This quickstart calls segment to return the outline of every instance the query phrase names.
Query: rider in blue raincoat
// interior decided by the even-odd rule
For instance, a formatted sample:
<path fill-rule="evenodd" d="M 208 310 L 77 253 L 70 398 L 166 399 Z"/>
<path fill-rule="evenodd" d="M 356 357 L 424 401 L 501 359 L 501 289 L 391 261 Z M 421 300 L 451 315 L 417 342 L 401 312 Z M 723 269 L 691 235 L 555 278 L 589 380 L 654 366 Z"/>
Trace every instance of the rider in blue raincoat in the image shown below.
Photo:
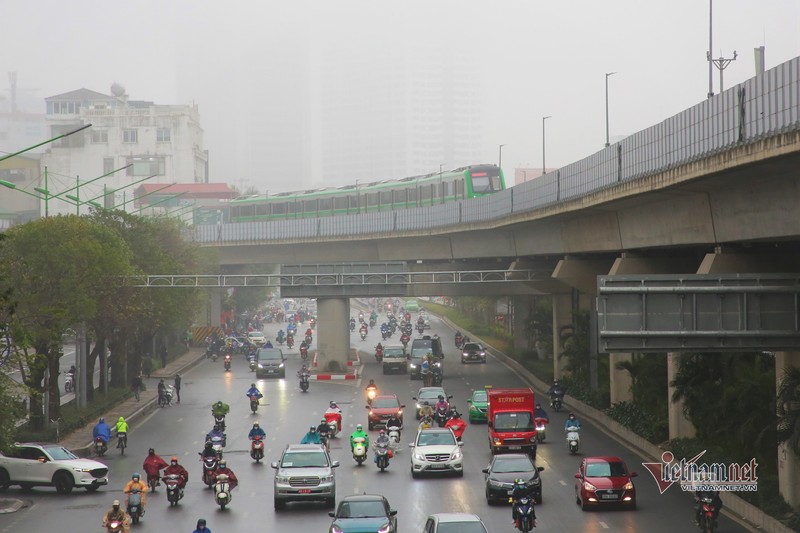
<path fill-rule="evenodd" d="M 95 425 L 93 429 L 93 440 L 96 440 L 99 436 L 104 443 L 108 443 L 111 438 L 111 430 L 107 423 L 105 422 L 104 418 L 100 418 L 98 424 Z"/>
<path fill-rule="evenodd" d="M 300 444 L 321 444 L 321 439 L 316 427 L 317 426 L 311 426 L 309 430 L 302 439 Z"/>

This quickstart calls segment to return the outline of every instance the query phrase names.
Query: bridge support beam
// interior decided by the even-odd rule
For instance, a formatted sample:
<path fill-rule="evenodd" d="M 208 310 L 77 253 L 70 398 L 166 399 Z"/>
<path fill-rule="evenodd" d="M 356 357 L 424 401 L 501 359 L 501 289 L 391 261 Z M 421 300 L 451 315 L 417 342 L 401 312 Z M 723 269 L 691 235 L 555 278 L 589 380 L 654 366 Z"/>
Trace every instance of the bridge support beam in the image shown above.
<path fill-rule="evenodd" d="M 778 477 L 780 494 L 789 504 L 796 508 L 800 505 L 800 461 L 793 451 L 785 444 L 780 444 L 777 451 L 778 455 Z M 800 367 L 800 352 L 776 352 L 776 387 L 780 388 L 786 369 L 793 367 Z"/>
<path fill-rule="evenodd" d="M 684 413 L 684 401 L 673 402 L 672 399 L 675 388 L 670 385 L 668 387 L 668 410 L 669 436 L 670 440 L 677 438 L 693 438 L 696 434 L 696 430 L 692 423 L 688 420 Z M 675 378 L 679 370 L 681 354 L 677 352 L 667 353 L 667 365 L 668 383 L 671 383 Z"/>
<path fill-rule="evenodd" d="M 318 322 L 317 341 L 317 368 L 320 372 L 339 371 L 346 371 L 350 347 L 350 333 L 348 327 L 350 312 L 349 298 L 318 298 L 317 303 Z"/>

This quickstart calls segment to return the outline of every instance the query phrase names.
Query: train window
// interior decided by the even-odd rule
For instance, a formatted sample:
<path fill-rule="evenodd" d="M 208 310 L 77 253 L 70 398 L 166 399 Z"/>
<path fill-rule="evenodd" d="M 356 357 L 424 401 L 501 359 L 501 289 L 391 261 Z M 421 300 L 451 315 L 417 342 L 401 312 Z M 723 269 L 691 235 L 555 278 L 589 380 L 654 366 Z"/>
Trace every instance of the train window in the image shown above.
<path fill-rule="evenodd" d="M 385 191 L 380 193 L 381 198 L 380 203 L 384 205 L 390 205 L 392 202 L 392 191 Z"/>
<path fill-rule="evenodd" d="M 396 204 L 401 204 L 406 202 L 407 200 L 407 190 L 397 190 L 393 191 L 393 203 Z"/>
<path fill-rule="evenodd" d="M 348 198 L 348 208 L 351 209 L 359 209 L 361 205 L 359 205 L 361 200 L 360 195 L 349 195 Z"/>
<path fill-rule="evenodd" d="M 273 203 L 272 206 L 272 210 L 273 214 L 278 215 L 283 215 L 287 214 L 287 206 L 286 202 L 281 202 L 277 203 Z"/>
<path fill-rule="evenodd" d="M 407 189 L 406 192 L 408 198 L 407 199 L 407 203 L 411 204 L 415 204 L 417 201 L 417 193 L 416 189 Z"/>
<path fill-rule="evenodd" d="M 302 202 L 303 206 L 303 212 L 308 213 L 314 213 L 318 211 L 318 202 L 315 198 L 314 200 L 305 200 Z"/>
<path fill-rule="evenodd" d="M 451 184 L 450 182 L 443 182 L 441 185 L 441 191 L 440 196 L 445 197 L 447 197 L 449 193 Z"/>
<path fill-rule="evenodd" d="M 472 176 L 472 189 L 474 193 L 478 194 L 482 194 L 491 191 L 490 178 L 487 176 L 478 177 Z"/>
<path fill-rule="evenodd" d="M 268 205 L 266 204 L 262 204 L 255 206 L 257 216 L 265 216 L 267 215 L 267 211 Z"/>
<path fill-rule="evenodd" d="M 463 179 L 459 179 L 459 180 L 455 182 L 455 196 L 458 198 L 463 198 L 464 196 L 464 181 Z"/>
<path fill-rule="evenodd" d="M 287 202 L 287 214 L 294 214 L 300 212 L 302 207 L 302 203 L 295 200 Z"/>
<path fill-rule="evenodd" d="M 494 191 L 499 191 L 502 189 L 501 184 L 500 176 L 492 176 L 491 181 L 491 190 Z"/>
<path fill-rule="evenodd" d="M 330 198 L 323 198 L 319 199 L 319 210 L 322 211 L 327 211 L 332 209 L 332 199 Z"/>
<path fill-rule="evenodd" d="M 348 201 L 349 197 L 347 196 L 344 196 L 340 197 L 336 197 L 334 200 L 334 209 L 339 210 L 344 210 L 348 209 Z"/>
<path fill-rule="evenodd" d="M 431 196 L 431 187 L 429 186 L 423 186 L 419 188 L 421 189 L 419 190 L 420 196 L 420 200 L 423 201 L 430 200 Z"/>

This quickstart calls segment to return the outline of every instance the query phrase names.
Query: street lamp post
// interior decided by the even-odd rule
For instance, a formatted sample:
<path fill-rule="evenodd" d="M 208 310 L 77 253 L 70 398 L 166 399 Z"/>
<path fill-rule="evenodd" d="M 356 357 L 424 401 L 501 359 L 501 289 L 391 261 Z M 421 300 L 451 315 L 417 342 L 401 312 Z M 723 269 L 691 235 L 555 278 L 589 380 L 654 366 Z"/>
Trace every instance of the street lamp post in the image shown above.
<path fill-rule="evenodd" d="M 616 72 L 605 73 L 605 107 L 606 129 L 606 141 L 605 145 L 606 147 L 610 146 L 609 137 L 609 115 L 608 92 L 608 80 L 609 76 L 616 74 Z"/>
<path fill-rule="evenodd" d="M 498 166 L 501 170 L 502 168 L 502 148 L 506 145 L 504 144 L 500 144 L 499 147 L 499 159 Z"/>
<path fill-rule="evenodd" d="M 542 168 L 542 175 L 546 174 L 546 138 L 545 121 L 552 116 L 543 116 L 542 121 L 542 161 L 543 159 Z"/>
<path fill-rule="evenodd" d="M 440 187 L 441 203 L 444 204 L 445 202 L 445 193 L 443 185 L 443 180 L 442 176 L 443 168 L 443 164 L 439 163 L 439 175 Z"/>

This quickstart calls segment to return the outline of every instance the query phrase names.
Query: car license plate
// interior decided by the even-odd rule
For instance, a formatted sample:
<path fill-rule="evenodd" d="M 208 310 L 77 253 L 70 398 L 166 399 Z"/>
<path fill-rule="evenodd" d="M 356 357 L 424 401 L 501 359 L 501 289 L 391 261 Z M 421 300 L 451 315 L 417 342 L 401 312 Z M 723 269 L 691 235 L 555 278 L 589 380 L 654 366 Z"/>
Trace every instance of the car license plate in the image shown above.
<path fill-rule="evenodd" d="M 432 469 L 445 469 L 447 465 L 443 464 L 433 464 L 429 467 Z"/>
<path fill-rule="evenodd" d="M 603 494 L 602 496 L 601 494 L 601 499 L 608 500 L 614 500 L 618 499 L 616 494 Z"/>
<path fill-rule="evenodd" d="M 311 493 L 311 490 L 309 489 L 300 489 L 299 488 L 298 493 L 303 494 L 307 494 Z"/>
<path fill-rule="evenodd" d="M 271 369 L 267 370 L 268 373 L 275 373 L 275 370 Z"/>
<path fill-rule="evenodd" d="M 508 449 L 511 450 L 520 450 L 523 448 L 520 446 L 509 446 Z"/>

